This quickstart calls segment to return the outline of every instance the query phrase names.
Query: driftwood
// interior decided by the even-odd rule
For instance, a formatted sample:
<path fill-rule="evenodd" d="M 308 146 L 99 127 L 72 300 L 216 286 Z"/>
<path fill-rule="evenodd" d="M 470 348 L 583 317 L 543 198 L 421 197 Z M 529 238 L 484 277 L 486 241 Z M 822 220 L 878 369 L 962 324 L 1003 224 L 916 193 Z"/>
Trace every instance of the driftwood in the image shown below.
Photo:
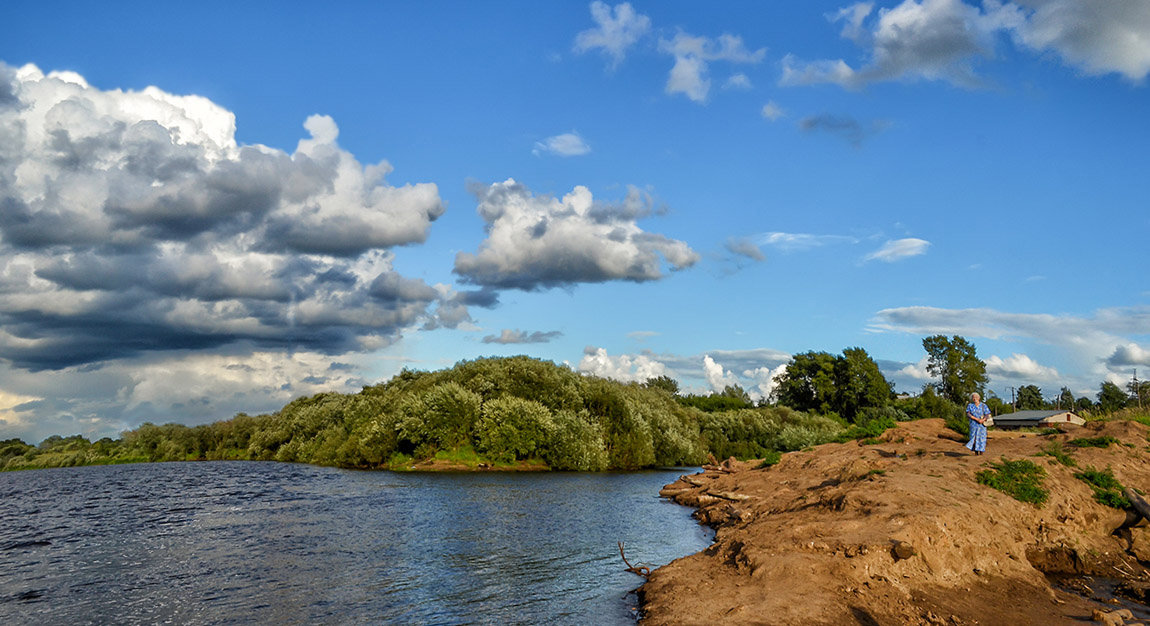
<path fill-rule="evenodd" d="M 1123 495 L 1130 501 L 1136 511 L 1150 521 L 1150 501 L 1140 495 L 1131 488 L 1126 486 L 1123 491 Z"/>
<path fill-rule="evenodd" d="M 620 541 L 618 545 L 621 557 L 627 566 L 626 571 L 640 575 L 646 578 L 650 576 L 650 568 L 645 566 L 634 566 L 626 559 L 624 552 L 624 542 Z"/>
<path fill-rule="evenodd" d="M 751 496 L 727 491 L 708 491 L 707 494 L 731 501 L 745 501 L 751 499 Z"/>
<path fill-rule="evenodd" d="M 699 479 L 689 476 L 685 475 L 680 477 L 680 480 L 696 487 L 700 487 L 705 486 L 706 483 Z"/>
<path fill-rule="evenodd" d="M 700 467 L 705 470 L 718 472 L 721 473 L 732 473 L 735 471 L 719 465 L 714 465 L 706 464 Z"/>

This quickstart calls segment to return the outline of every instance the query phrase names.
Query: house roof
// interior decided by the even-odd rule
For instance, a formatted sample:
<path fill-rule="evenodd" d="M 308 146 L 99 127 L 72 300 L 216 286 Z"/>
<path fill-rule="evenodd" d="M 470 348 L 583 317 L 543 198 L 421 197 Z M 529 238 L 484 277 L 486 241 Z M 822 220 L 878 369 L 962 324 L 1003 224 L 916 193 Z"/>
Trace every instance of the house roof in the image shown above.
<path fill-rule="evenodd" d="M 1027 421 L 1033 421 L 1037 422 L 1060 414 L 1070 413 L 1070 411 L 1064 410 L 1027 410 L 1004 414 L 994 417 L 996 421 L 1006 420 Z"/>

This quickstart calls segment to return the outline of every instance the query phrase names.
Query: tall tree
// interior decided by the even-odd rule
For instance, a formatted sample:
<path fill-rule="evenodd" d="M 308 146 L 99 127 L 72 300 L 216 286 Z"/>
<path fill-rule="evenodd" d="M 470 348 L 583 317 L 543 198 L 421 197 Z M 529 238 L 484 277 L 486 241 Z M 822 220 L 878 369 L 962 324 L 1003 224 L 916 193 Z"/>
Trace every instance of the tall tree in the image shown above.
<path fill-rule="evenodd" d="M 812 351 L 794 355 L 783 373 L 778 379 L 778 383 L 774 391 L 780 404 L 802 411 L 812 411 L 820 413 L 826 413 L 834 410 L 835 394 L 835 357 L 828 353 Z"/>
<path fill-rule="evenodd" d="M 862 347 L 843 349 L 843 356 L 835 361 L 836 410 L 844 417 L 852 421 L 861 409 L 869 407 L 879 407 L 889 405 L 894 394 L 891 385 L 882 374 L 877 364 Z"/>
<path fill-rule="evenodd" d="M 1075 399 L 1070 389 L 1064 386 L 1060 391 L 1057 402 L 1059 409 L 1068 410 L 1072 410 L 1075 406 Z"/>
<path fill-rule="evenodd" d="M 1020 410 L 1033 410 L 1042 409 L 1044 405 L 1041 389 L 1032 384 L 1023 386 L 1018 389 L 1017 408 Z"/>
<path fill-rule="evenodd" d="M 988 380 L 985 363 L 977 357 L 975 346 L 964 338 L 956 335 L 948 338 L 944 335 L 936 335 L 923 339 L 923 346 L 928 355 L 928 373 L 940 379 L 940 390 L 944 396 L 956 403 L 964 403 L 971 393 L 981 392 Z"/>
<path fill-rule="evenodd" d="M 1119 410 L 1126 407 L 1128 399 L 1127 394 L 1113 382 L 1107 381 L 1101 384 L 1098 400 L 1099 408 L 1104 412 L 1110 412 Z"/>
<path fill-rule="evenodd" d="M 825 414 L 832 411 L 852 421 L 860 410 L 869 407 L 880 407 L 890 404 L 893 394 L 892 388 L 870 356 L 861 348 L 844 349 L 842 357 L 823 352 L 808 352 L 795 355 L 778 381 L 774 392 L 780 404 L 799 410 Z"/>

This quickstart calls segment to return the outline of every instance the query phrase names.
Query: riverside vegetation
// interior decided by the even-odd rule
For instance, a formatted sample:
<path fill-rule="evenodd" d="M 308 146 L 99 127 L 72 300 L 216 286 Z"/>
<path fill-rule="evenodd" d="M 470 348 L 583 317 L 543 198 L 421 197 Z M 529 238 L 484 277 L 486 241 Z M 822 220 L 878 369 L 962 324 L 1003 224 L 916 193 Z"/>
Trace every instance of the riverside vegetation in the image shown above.
<path fill-rule="evenodd" d="M 898 399 L 875 363 L 862 348 L 847 348 L 840 356 L 816 351 L 795 355 L 778 382 L 772 403 L 756 403 L 737 385 L 711 395 L 680 395 L 677 382 L 665 375 L 642 383 L 626 383 L 580 374 L 564 366 L 523 356 L 462 361 L 449 369 L 432 372 L 405 370 L 385 383 L 366 387 L 357 394 L 323 393 L 293 401 L 275 413 L 255 416 L 240 414 L 230 419 L 197 426 L 146 423 L 121 435 L 92 442 L 81 435 L 49 437 L 36 446 L 17 439 L 0 440 L 0 469 L 9 470 L 119 463 L 202 460 L 267 460 L 366 469 L 469 469 L 484 468 L 598 471 L 702 464 L 708 457 L 777 459 L 777 454 L 833 441 L 874 438 L 901 421 L 939 417 L 962 433 L 967 425 L 959 403 L 963 395 L 985 383 L 985 368 L 965 339 L 934 336 L 923 340 L 940 385 L 927 385 L 920 396 Z"/>

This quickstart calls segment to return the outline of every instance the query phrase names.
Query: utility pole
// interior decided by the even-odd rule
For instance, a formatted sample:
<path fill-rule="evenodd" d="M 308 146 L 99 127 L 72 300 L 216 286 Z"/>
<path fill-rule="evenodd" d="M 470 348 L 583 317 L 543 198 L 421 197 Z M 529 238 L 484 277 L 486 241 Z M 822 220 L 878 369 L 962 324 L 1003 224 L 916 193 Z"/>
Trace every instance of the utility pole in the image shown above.
<path fill-rule="evenodd" d="M 1012 399 L 1011 403 L 1012 407 L 1013 410 L 1017 411 L 1016 401 L 1015 394 L 1015 387 L 1011 386 L 1013 387 L 1010 387 L 1011 391 Z"/>

